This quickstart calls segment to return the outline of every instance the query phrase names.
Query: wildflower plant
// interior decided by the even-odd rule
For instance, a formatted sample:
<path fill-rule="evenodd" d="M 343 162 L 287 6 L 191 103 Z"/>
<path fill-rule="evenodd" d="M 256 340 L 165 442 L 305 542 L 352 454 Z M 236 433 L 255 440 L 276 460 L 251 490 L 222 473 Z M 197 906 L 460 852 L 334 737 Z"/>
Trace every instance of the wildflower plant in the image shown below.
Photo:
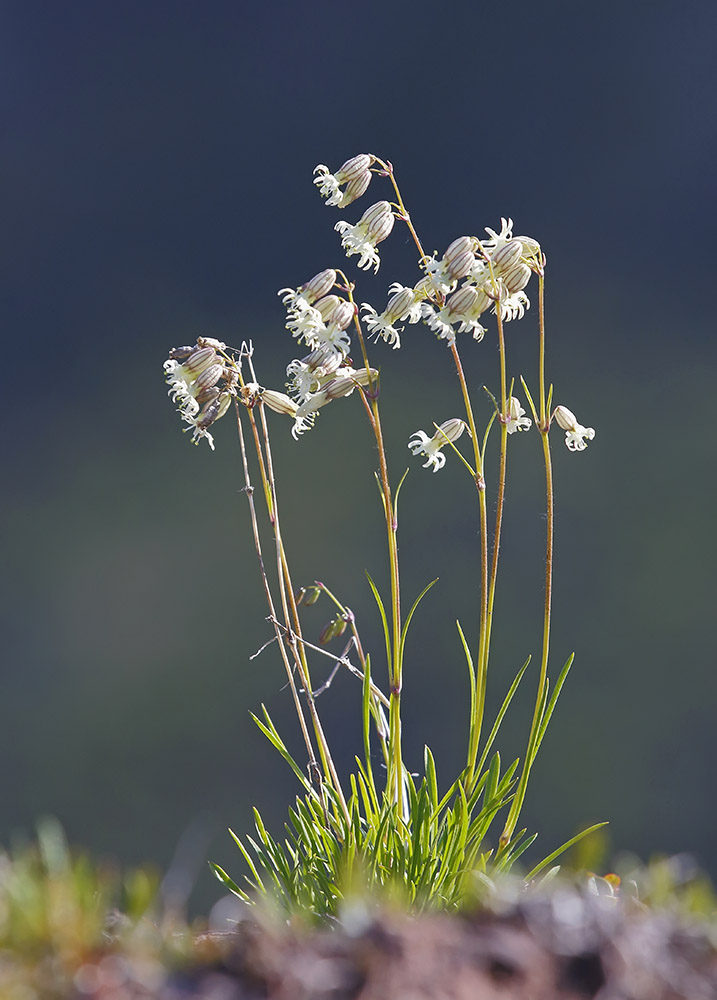
<path fill-rule="evenodd" d="M 391 284 L 384 311 L 358 299 L 355 284 L 340 267 L 324 268 L 302 284 L 279 291 L 286 312 L 285 327 L 306 353 L 288 363 L 286 391 L 262 386 L 257 370 L 261 353 L 248 341 L 235 348 L 208 337 L 172 350 L 164 366 L 170 394 L 196 445 L 203 439 L 214 449 L 210 428 L 232 408 L 235 416 L 252 534 L 277 652 L 284 666 L 305 749 L 306 763 L 294 759 L 264 707 L 255 723 L 292 768 L 301 787 L 282 840 L 272 836 L 255 810 L 256 836 L 234 837 L 250 871 L 241 886 L 217 865 L 213 868 L 223 883 L 245 901 L 272 892 L 289 912 L 304 908 L 319 914 L 335 913 L 352 885 L 401 887 L 413 908 L 458 906 L 480 885 L 508 871 L 536 838 L 519 824 L 531 771 L 573 659 L 571 654 L 551 686 L 549 675 L 554 510 L 550 431 L 556 423 L 570 450 L 582 450 L 594 436 L 565 406 L 552 404 L 553 388 L 546 383 L 544 296 L 546 257 L 535 238 L 514 235 L 512 219 L 502 219 L 500 229 L 455 238 L 440 257 L 426 253 L 405 205 L 391 163 L 371 154 L 358 154 L 332 174 L 324 164 L 316 167 L 314 182 L 328 206 L 343 210 L 377 183 L 389 184 L 388 199 L 372 203 L 353 225 L 342 219 L 335 226 L 347 257 L 357 256 L 359 269 L 380 270 L 379 246 L 398 224 L 407 227 L 419 255 L 415 285 Z M 471 688 L 464 768 L 444 787 L 440 787 L 433 755 L 426 746 L 422 777 L 412 775 L 403 758 L 402 696 L 413 670 L 405 660 L 407 630 L 430 583 L 407 611 L 403 603 L 398 544 L 398 499 L 403 481 L 391 476 L 385 442 L 379 368 L 394 358 L 406 326 L 420 324 L 436 336 L 437 363 L 447 363 L 457 376 L 458 399 L 456 413 L 438 424 L 431 412 L 406 444 L 423 467 L 437 472 L 449 461 L 460 461 L 474 489 L 481 554 L 476 568 L 476 638 L 467 635 L 458 623 L 457 647 L 466 663 Z M 369 576 L 385 639 L 385 652 L 368 651 L 352 611 L 322 583 L 295 587 L 282 529 L 267 410 L 289 417 L 295 440 L 310 430 L 323 408 L 349 395 L 362 407 L 378 458 L 377 480 L 385 523 L 390 592 L 383 595 Z M 547 519 L 543 630 L 533 712 L 523 757 L 505 767 L 495 744 L 502 722 L 531 659 L 510 682 L 499 679 L 507 693 L 489 729 L 484 722 L 494 607 L 507 485 L 509 437 L 525 430 L 537 433 L 544 460 Z M 339 775 L 319 712 L 319 696 L 340 669 L 349 670 L 361 683 L 356 709 L 362 719 L 363 750 L 349 779 Z M 527 288 L 537 283 L 536 382 L 532 389 L 520 378 L 527 412 L 508 376 L 505 325 L 525 320 L 530 306 Z M 497 389 L 487 426 L 478 428 L 474 414 L 477 388 L 467 383 L 460 352 L 485 351 L 484 338 L 498 343 Z M 320 599 L 332 604 L 332 618 L 318 637 L 306 635 L 301 610 Z M 271 584 L 259 527 L 262 507 L 272 533 L 277 583 Z M 498 481 L 486 483 L 486 451 L 498 435 Z M 532 880 L 591 827 L 537 863 L 525 877 Z M 323 687 L 315 684 L 316 657 L 330 658 L 333 670 Z M 346 643 L 341 655 L 330 654 L 325 644 L 343 635 Z M 488 492 L 496 514 L 489 526 Z M 375 767 L 374 744 L 383 769 Z M 382 355 L 373 364 L 368 349 Z"/>

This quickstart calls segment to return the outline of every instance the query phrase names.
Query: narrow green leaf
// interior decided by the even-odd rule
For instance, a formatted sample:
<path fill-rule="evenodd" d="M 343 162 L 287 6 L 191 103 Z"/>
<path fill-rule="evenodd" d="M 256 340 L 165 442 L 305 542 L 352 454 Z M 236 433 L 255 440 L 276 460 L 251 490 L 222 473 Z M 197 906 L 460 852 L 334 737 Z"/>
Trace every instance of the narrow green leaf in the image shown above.
<path fill-rule="evenodd" d="M 216 877 L 234 894 L 245 901 L 251 903 L 251 898 L 247 893 L 240 889 L 227 873 L 218 865 L 212 862 L 209 862 L 210 867 L 213 871 Z"/>
<path fill-rule="evenodd" d="M 425 744 L 424 749 L 424 766 L 425 776 L 428 786 L 432 808 L 434 813 L 438 806 L 438 793 L 437 776 L 435 762 L 433 755 L 429 747 Z"/>
<path fill-rule="evenodd" d="M 476 684 L 476 672 L 470 650 L 461 626 L 460 621 L 456 620 L 456 622 L 468 669 L 470 690 L 469 721 L 469 733 L 467 757 L 467 767 L 470 767 L 471 761 L 471 752 L 476 724 L 477 689 Z"/>
<path fill-rule="evenodd" d="M 402 655 L 407 633 L 413 616 L 420 602 L 425 595 L 433 586 L 438 581 L 437 577 L 423 589 L 414 602 L 406 618 L 401 631 L 400 644 L 400 650 Z"/>
<path fill-rule="evenodd" d="M 242 841 L 234 832 L 230 827 L 229 833 L 241 852 L 251 871 L 253 876 L 257 882 L 262 891 L 266 891 L 258 872 L 251 857 L 244 846 Z"/>
<path fill-rule="evenodd" d="M 369 573 L 366 570 L 366 575 L 375 599 L 378 606 L 382 622 L 386 648 L 389 677 L 392 672 L 391 647 L 391 640 L 385 608 L 379 592 Z"/>
<path fill-rule="evenodd" d="M 401 488 L 409 473 L 409 468 L 407 467 L 397 486 L 395 490 L 394 496 L 393 507 L 393 512 L 394 520 L 397 520 L 398 499 Z"/>
<path fill-rule="evenodd" d="M 312 792 L 311 785 L 302 770 L 289 753 L 284 743 L 274 725 L 265 706 L 261 705 L 267 724 L 265 724 L 252 712 L 251 716 L 258 727 L 267 738 L 278 751 L 292 769 L 302 785 L 307 791 Z"/>
<path fill-rule="evenodd" d="M 585 837 L 600 828 L 608 824 L 607 820 L 593 825 L 582 831 L 559 847 L 531 870 L 525 877 L 526 881 L 530 881 L 534 877 L 565 851 Z"/>
<path fill-rule="evenodd" d="M 477 773 L 481 772 L 494 741 L 500 728 L 504 717 L 515 694 L 525 672 L 531 660 L 531 656 L 529 656 L 517 674 L 501 706 L 477 767 Z"/>
<path fill-rule="evenodd" d="M 574 660 L 575 654 L 572 652 L 561 671 L 549 700 L 539 727 L 535 747 L 533 754 L 533 759 L 536 757 L 543 739 L 563 686 Z"/>

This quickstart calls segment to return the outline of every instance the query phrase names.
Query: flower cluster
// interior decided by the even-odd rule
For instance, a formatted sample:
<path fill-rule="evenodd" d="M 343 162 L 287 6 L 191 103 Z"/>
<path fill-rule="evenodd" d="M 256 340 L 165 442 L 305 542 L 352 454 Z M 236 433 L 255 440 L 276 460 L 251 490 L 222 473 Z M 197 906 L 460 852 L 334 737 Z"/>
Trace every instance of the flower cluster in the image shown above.
<path fill-rule="evenodd" d="M 192 430 L 193 443 L 197 444 L 204 437 L 214 451 L 213 437 L 207 429 L 225 414 L 236 391 L 239 375 L 237 366 L 225 353 L 226 345 L 216 339 L 199 337 L 195 345 L 173 349 L 164 365 L 166 380 L 169 386 L 168 394 L 178 406 L 178 411 L 188 426 L 185 431 Z"/>
<path fill-rule="evenodd" d="M 476 236 L 463 236 L 453 241 L 439 261 L 435 256 L 423 260 L 425 276 L 416 288 L 425 290 L 425 300 L 422 307 L 422 318 L 438 337 L 454 344 L 456 333 L 470 332 L 477 341 L 486 334 L 479 318 L 489 309 L 500 314 L 503 322 L 521 318 L 530 304 L 524 291 L 532 272 L 542 269 L 542 256 L 538 242 L 529 237 L 512 235 L 512 220 L 503 219 L 500 234 L 487 227 L 489 239 L 481 241 Z"/>
<path fill-rule="evenodd" d="M 291 361 L 287 368 L 287 387 L 296 407 L 292 434 L 296 438 L 312 427 L 319 409 L 333 400 L 351 394 L 357 386 L 366 386 L 376 382 L 379 373 L 374 369 L 353 369 L 349 358 L 350 338 L 348 328 L 356 313 L 354 304 L 332 293 L 337 277 L 336 271 L 327 268 L 296 289 L 284 288 L 279 293 L 287 309 L 286 326 L 299 341 L 312 349 L 306 357 Z"/>

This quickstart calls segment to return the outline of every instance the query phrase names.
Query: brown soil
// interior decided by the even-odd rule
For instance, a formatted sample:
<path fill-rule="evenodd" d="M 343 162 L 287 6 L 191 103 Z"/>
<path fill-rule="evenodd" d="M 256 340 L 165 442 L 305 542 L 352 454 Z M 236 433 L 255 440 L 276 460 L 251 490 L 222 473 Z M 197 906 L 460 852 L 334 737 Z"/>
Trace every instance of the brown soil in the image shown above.
<path fill-rule="evenodd" d="M 318 1000 L 618 1000 L 717 1000 L 717 950 L 708 926 L 691 925 L 667 913 L 656 914 L 622 906 L 619 902 L 563 887 L 544 897 L 524 897 L 499 912 L 483 912 L 470 916 L 431 915 L 414 918 L 385 912 L 371 916 L 359 907 L 335 924 L 317 930 L 245 920 L 233 933 L 206 935 L 199 943 L 200 961 L 196 966 L 149 988 L 127 968 L 126 981 L 75 994 L 74 1000 Z"/>

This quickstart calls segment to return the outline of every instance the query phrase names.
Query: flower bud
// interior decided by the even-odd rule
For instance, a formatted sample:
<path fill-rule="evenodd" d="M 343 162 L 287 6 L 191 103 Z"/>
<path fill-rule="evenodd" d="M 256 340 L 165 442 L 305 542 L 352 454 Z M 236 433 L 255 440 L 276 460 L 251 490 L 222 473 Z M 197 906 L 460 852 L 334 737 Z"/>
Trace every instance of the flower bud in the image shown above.
<path fill-rule="evenodd" d="M 370 207 L 363 215 L 358 224 L 365 232 L 369 240 L 374 246 L 386 239 L 392 230 L 394 223 L 394 216 L 390 204 L 386 201 L 381 201 Z"/>
<path fill-rule="evenodd" d="M 261 398 L 264 404 L 269 407 L 272 411 L 294 417 L 298 409 L 298 405 L 285 394 L 274 390 L 264 389 Z"/>
<path fill-rule="evenodd" d="M 364 194 L 368 187 L 372 177 L 370 170 L 366 170 L 354 176 L 347 186 L 340 200 L 339 207 L 343 208 L 355 201 Z"/>
<path fill-rule="evenodd" d="M 343 634 L 346 629 L 346 622 L 340 615 L 326 625 L 320 634 L 319 639 L 319 643 L 323 645 L 326 644 L 334 638 Z"/>
<path fill-rule="evenodd" d="M 337 276 L 335 270 L 331 269 L 326 269 L 316 275 L 309 281 L 300 287 L 299 291 L 305 300 L 311 304 L 326 295 L 335 285 Z"/>
<path fill-rule="evenodd" d="M 352 182 L 356 177 L 368 171 L 375 159 L 369 154 L 359 154 L 346 161 L 334 175 L 337 181 L 341 184 L 348 182 Z"/>
<path fill-rule="evenodd" d="M 524 263 L 520 261 L 516 261 L 513 265 L 502 274 L 503 282 L 510 293 L 514 293 L 519 291 L 526 287 L 530 279 L 531 273 L 530 268 Z"/>
<path fill-rule="evenodd" d="M 520 258 L 523 253 L 523 247 L 521 242 L 516 239 L 511 239 L 494 252 L 490 259 L 497 274 L 503 274 Z"/>
<path fill-rule="evenodd" d="M 311 586 L 306 588 L 302 603 L 306 606 L 311 606 L 317 602 L 321 594 L 320 588 L 316 586 Z"/>

